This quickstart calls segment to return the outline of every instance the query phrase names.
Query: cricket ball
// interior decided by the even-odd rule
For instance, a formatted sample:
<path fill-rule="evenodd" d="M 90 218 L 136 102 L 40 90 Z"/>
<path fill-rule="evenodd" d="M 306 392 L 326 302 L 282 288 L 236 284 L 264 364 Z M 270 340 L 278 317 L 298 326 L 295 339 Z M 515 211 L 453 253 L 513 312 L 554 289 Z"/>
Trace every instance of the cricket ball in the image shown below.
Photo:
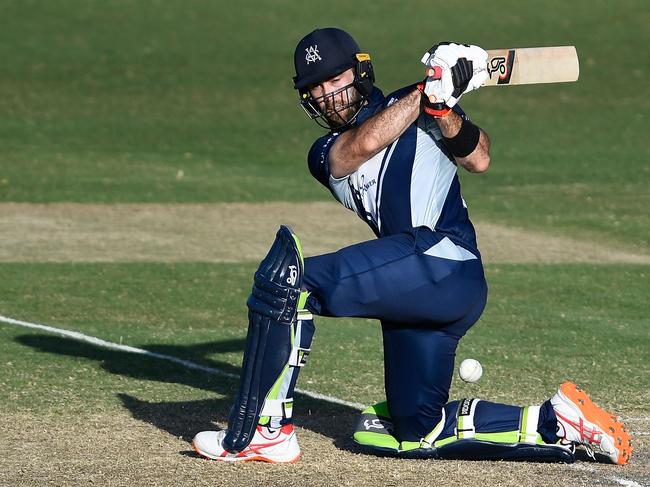
<path fill-rule="evenodd" d="M 461 362 L 459 369 L 459 375 L 462 380 L 469 383 L 474 383 L 478 381 L 481 377 L 483 372 L 482 366 L 478 360 L 472 359 L 466 359 Z"/>

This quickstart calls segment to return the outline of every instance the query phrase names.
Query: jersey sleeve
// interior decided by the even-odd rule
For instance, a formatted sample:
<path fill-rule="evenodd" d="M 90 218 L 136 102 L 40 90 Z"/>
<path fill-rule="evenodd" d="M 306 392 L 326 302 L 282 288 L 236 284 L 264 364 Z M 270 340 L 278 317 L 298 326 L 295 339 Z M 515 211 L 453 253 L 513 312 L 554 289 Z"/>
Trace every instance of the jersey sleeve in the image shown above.
<path fill-rule="evenodd" d="M 329 154 L 331 148 L 339 134 L 334 133 L 330 133 L 316 140 L 309 151 L 308 158 L 308 164 L 310 172 L 314 178 L 318 180 L 321 184 L 330 189 L 329 182 L 330 177 Z"/>
<path fill-rule="evenodd" d="M 347 208 L 355 211 L 355 207 L 349 183 L 349 175 L 342 178 L 334 178 L 331 174 L 329 164 L 329 153 L 334 142 L 338 138 L 339 134 L 335 133 L 331 133 L 316 140 L 309 151 L 308 160 L 309 170 L 313 177 L 329 190 L 336 199 Z"/>

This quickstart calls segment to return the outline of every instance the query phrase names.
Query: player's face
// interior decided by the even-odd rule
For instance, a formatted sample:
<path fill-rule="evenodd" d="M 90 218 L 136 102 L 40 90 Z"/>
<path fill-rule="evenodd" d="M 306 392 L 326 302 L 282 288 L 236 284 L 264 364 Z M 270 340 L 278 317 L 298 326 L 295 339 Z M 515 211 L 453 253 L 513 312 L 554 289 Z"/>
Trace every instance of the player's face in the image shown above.
<path fill-rule="evenodd" d="M 332 122 L 339 125 L 347 122 L 356 112 L 355 106 L 360 98 L 360 94 L 353 85 L 354 77 L 354 70 L 351 68 L 318 84 L 308 86 L 311 95 L 317 102 L 322 113 Z"/>

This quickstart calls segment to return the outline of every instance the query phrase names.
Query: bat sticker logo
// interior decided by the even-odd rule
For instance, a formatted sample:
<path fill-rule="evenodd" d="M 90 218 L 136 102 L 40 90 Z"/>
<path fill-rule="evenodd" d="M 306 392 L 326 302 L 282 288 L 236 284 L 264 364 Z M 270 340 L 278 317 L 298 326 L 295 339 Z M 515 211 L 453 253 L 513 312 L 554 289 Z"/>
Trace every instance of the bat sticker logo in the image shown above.
<path fill-rule="evenodd" d="M 498 77 L 497 84 L 508 84 L 511 78 L 515 55 L 515 51 L 512 49 L 508 51 L 507 58 L 502 56 L 494 57 L 490 62 L 488 66 L 488 72 L 491 79 L 493 73 L 498 73 Z"/>

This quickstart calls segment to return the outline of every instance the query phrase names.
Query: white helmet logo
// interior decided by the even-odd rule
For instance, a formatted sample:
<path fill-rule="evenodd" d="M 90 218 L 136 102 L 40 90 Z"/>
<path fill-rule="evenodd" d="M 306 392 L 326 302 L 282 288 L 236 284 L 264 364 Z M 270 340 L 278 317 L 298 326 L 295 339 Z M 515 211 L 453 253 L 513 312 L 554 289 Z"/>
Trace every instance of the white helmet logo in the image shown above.
<path fill-rule="evenodd" d="M 314 62 L 322 60 L 322 59 L 319 54 L 318 47 L 319 46 L 315 45 L 309 47 L 305 49 L 306 53 L 305 59 L 308 65 L 312 62 Z"/>

